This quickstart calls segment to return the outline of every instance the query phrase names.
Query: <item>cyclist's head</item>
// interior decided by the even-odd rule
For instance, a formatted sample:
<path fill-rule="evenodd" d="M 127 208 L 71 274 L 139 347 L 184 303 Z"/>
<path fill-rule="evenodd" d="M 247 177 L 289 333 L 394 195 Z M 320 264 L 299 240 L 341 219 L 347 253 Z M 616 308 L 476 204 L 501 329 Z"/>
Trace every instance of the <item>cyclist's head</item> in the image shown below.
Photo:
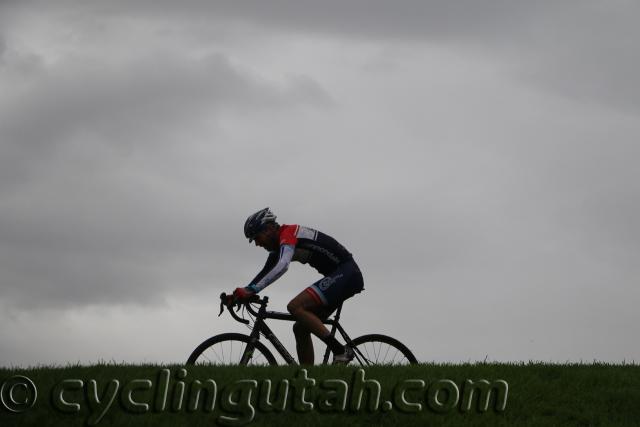
<path fill-rule="evenodd" d="M 272 223 L 276 225 L 276 215 L 273 214 L 268 207 L 267 207 L 249 216 L 245 223 L 244 227 L 244 231 L 245 237 L 249 239 L 249 242 L 252 242 L 257 234 L 264 230 L 267 225 Z"/>

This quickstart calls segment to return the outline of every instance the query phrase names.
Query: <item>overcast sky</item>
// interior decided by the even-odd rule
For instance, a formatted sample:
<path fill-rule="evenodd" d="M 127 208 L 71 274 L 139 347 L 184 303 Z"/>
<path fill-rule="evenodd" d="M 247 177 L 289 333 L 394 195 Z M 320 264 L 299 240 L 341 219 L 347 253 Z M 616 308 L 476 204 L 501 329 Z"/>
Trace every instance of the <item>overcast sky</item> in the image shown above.
<path fill-rule="evenodd" d="M 630 1 L 286 1 L 0 1 L 0 366 L 73 362 L 182 362 L 205 337 L 244 328 L 217 313 L 219 293 L 247 284 L 263 264 L 267 252 L 246 242 L 241 229 L 248 214 L 269 205 L 282 223 L 306 224 L 332 235 L 353 252 L 365 275 L 365 291 L 345 303 L 344 324 L 353 336 L 379 331 L 402 339 L 422 361 L 640 361 L 640 287 L 640 95 L 640 4 Z M 320 276 L 307 266 L 297 264 L 266 290 L 274 309 L 284 310 L 288 301 Z M 275 326 L 293 352 L 290 324 Z"/>

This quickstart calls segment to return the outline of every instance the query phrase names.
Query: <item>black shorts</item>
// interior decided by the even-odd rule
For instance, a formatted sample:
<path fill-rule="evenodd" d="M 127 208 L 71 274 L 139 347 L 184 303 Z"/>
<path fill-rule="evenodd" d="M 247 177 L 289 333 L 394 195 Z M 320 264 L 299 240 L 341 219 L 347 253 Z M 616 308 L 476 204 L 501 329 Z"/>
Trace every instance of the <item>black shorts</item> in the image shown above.
<path fill-rule="evenodd" d="M 364 288 L 364 284 L 362 274 L 357 264 L 352 260 L 341 264 L 330 274 L 311 285 L 306 290 L 316 301 L 320 303 L 332 312 L 337 308 L 339 304 L 356 294 L 361 292 Z"/>

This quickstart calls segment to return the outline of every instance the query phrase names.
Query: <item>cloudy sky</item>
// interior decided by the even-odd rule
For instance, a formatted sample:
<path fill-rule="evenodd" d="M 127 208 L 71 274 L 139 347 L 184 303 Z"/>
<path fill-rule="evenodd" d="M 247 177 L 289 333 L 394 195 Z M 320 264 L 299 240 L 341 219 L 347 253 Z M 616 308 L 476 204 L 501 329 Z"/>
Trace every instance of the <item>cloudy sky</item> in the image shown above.
<path fill-rule="evenodd" d="M 344 323 L 353 336 L 378 331 L 401 338 L 424 361 L 639 361 L 640 191 L 640 35 L 638 3 L 626 0 L 596 1 L 274 1 L 19 1 L 1 0 L 0 9 L 0 365 L 63 364 L 70 362 L 181 362 L 207 336 L 244 327 L 218 315 L 218 294 L 246 284 L 262 266 L 266 252 L 247 243 L 241 229 L 248 214 L 269 205 L 283 222 L 308 225 L 333 235 L 353 252 L 365 275 L 365 291 L 345 304 Z M 309 267 L 294 263 L 288 273 L 266 290 L 277 310 L 319 276 Z M 290 324 L 273 327 L 292 345 Z"/>

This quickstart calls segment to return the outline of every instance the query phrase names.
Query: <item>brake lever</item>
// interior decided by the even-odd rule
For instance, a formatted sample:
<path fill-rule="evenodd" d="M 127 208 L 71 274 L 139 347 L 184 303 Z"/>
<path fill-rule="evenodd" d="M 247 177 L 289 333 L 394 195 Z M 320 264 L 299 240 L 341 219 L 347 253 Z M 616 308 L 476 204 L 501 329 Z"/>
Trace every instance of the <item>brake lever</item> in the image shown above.
<path fill-rule="evenodd" d="M 246 324 L 250 324 L 249 320 L 244 319 L 239 317 L 236 312 L 240 311 L 242 304 L 237 304 L 237 308 L 235 313 L 233 309 L 233 304 L 229 304 L 229 300 L 228 296 L 223 292 L 220 296 L 221 300 L 219 317 L 223 312 L 225 307 L 228 309 L 233 318 L 240 322 Z"/>
<path fill-rule="evenodd" d="M 224 311 L 225 307 L 228 307 L 229 303 L 229 296 L 225 295 L 227 294 L 223 292 L 220 296 L 221 301 L 220 304 L 220 311 L 218 315 L 218 317 L 220 317 Z"/>

